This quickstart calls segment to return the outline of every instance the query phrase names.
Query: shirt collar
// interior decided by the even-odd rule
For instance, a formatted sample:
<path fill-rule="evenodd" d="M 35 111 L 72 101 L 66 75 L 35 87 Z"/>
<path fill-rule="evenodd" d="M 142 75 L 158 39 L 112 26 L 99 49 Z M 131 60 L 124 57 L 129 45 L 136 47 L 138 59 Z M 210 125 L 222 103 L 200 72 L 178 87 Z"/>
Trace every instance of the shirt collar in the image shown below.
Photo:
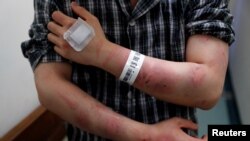
<path fill-rule="evenodd" d="M 137 19 L 142 16 L 155 6 L 157 4 L 161 1 L 159 0 L 138 0 L 138 2 L 132 12 L 131 11 L 131 6 L 128 0 L 118 0 L 119 3 L 124 14 L 128 17 L 130 18 L 128 19 L 135 19 L 133 20 Z"/>
<path fill-rule="evenodd" d="M 159 0 L 138 0 L 138 2 L 136 6 L 132 12 L 131 18 L 133 19 L 137 19 L 142 16 L 155 6 L 161 1 Z"/>

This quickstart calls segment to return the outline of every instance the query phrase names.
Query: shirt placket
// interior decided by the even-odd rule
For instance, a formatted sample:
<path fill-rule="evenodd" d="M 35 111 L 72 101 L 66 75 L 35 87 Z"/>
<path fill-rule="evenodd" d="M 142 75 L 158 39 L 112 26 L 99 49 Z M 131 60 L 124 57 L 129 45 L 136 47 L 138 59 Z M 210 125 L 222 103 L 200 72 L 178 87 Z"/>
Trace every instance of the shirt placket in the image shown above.
<path fill-rule="evenodd" d="M 129 48 L 133 50 L 134 50 L 135 42 L 134 44 L 137 35 L 140 31 L 139 32 L 139 28 L 137 28 L 137 22 L 139 18 L 146 14 L 146 13 L 160 2 L 160 0 L 138 0 L 138 2 L 133 10 L 131 12 L 131 8 L 129 2 L 130 1 L 119 0 L 119 2 L 121 6 L 123 12 L 127 17 L 128 21 L 127 25 L 126 30 L 128 36 L 129 42 Z"/>

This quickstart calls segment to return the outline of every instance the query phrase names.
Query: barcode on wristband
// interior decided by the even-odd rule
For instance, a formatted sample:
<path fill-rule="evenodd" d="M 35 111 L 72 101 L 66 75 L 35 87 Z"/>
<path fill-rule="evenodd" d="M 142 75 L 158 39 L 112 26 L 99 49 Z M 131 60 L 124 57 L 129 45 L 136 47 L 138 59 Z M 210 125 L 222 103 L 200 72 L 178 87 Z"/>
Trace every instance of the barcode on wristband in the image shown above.
<path fill-rule="evenodd" d="M 126 73 L 125 78 L 124 76 L 123 81 L 127 82 L 131 76 L 132 75 L 132 71 L 134 71 L 130 68 L 129 68 Z"/>
<path fill-rule="evenodd" d="M 133 57 L 133 60 L 137 62 L 139 61 L 140 57 L 139 57 L 141 54 L 137 52 L 136 53 L 135 55 L 137 55 Z"/>
<path fill-rule="evenodd" d="M 134 82 L 139 72 L 143 62 L 145 56 L 137 52 L 133 51 L 131 51 L 125 66 L 120 77 L 120 81 L 121 80 L 128 83 L 132 85 Z"/>

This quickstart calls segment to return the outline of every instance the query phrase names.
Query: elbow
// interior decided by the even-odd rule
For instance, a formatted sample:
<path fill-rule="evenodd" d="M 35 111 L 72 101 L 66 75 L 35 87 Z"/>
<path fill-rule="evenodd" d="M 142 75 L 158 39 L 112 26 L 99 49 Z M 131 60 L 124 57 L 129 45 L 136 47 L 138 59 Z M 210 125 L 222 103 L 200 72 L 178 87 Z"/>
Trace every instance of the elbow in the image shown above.
<path fill-rule="evenodd" d="M 46 99 L 45 101 L 46 97 L 45 96 L 41 91 L 37 90 L 38 98 L 39 101 L 42 106 L 47 108 Z"/>
<path fill-rule="evenodd" d="M 206 89 L 204 90 L 204 94 L 203 96 L 199 102 L 198 107 L 203 110 L 209 110 L 213 108 L 218 102 L 223 92 L 223 85 L 221 85 L 217 83 L 219 85 L 215 86 L 213 83 L 214 86 L 210 87 L 207 87 L 210 89 Z"/>
<path fill-rule="evenodd" d="M 45 63 L 43 64 L 39 64 L 36 69 L 35 68 L 34 75 L 35 83 L 38 95 L 39 100 L 42 105 L 46 107 L 47 103 L 49 103 L 51 95 L 53 95 L 58 89 L 58 82 L 61 82 L 62 80 L 66 80 L 70 79 L 71 69 L 72 68 L 68 66 L 70 65 L 59 63 L 48 63 L 50 64 Z"/>
<path fill-rule="evenodd" d="M 46 75 L 48 74 L 40 73 L 36 73 L 36 71 L 34 75 L 36 90 L 37 90 L 38 98 L 39 101 L 42 106 L 46 107 L 47 103 L 46 105 L 47 94 L 46 89 L 47 91 L 49 90 L 48 85 L 49 85 L 49 81 L 50 80 L 46 79 L 50 77 Z"/>
<path fill-rule="evenodd" d="M 224 79 L 223 75 L 219 75 L 219 74 L 213 71 L 208 67 L 204 65 L 203 65 L 198 64 L 194 65 L 192 72 L 192 82 L 192 86 L 196 92 L 196 98 L 195 107 L 197 107 L 204 110 L 208 110 L 214 107 L 217 103 L 221 96 L 223 91 Z"/>
<path fill-rule="evenodd" d="M 41 68 L 39 65 L 35 70 L 34 75 L 34 79 L 37 92 L 39 101 L 41 105 L 42 105 L 47 108 L 48 104 L 50 103 L 50 99 L 52 95 L 56 92 L 56 87 L 55 87 L 58 82 L 59 78 L 56 74 L 55 76 L 54 73 L 45 69 L 41 64 Z"/>
<path fill-rule="evenodd" d="M 55 95 L 59 93 L 57 85 L 58 83 L 59 78 L 49 73 L 42 72 L 36 73 L 36 71 L 34 76 L 36 89 L 37 91 L 38 99 L 41 105 L 48 109 L 50 109 L 54 102 L 54 99 Z"/>
<path fill-rule="evenodd" d="M 209 110 L 213 108 L 215 106 L 219 99 L 219 96 L 215 97 L 210 96 L 210 98 L 202 100 L 203 101 L 199 102 L 198 108 L 202 109 L 203 110 Z M 217 95 L 219 95 L 218 93 Z"/>

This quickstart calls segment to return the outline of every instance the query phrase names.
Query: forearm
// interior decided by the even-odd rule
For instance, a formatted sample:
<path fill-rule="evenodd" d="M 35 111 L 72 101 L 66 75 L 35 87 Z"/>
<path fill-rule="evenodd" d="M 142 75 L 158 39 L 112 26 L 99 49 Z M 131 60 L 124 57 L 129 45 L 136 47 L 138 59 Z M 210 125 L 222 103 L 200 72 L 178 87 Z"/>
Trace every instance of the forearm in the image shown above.
<path fill-rule="evenodd" d="M 221 93 L 221 89 L 222 90 L 227 63 L 216 63 L 220 61 L 210 64 L 206 62 L 196 62 L 191 59 L 190 58 L 190 62 L 178 62 L 163 60 L 158 59 L 146 56 L 141 69 L 137 78 L 134 84 L 135 87 L 151 95 L 163 100 L 177 104 L 195 107 L 206 108 L 213 106 L 214 102 L 219 97 L 218 93 Z M 101 50 L 102 54 L 101 56 L 97 57 L 97 61 L 95 65 L 113 74 L 119 78 L 130 52 L 130 50 L 113 43 L 108 42 Z M 223 60 L 227 60 L 224 54 Z M 217 69 L 218 67 L 222 69 Z"/>
<path fill-rule="evenodd" d="M 162 100 L 174 103 L 183 105 L 194 106 L 195 100 L 199 98 L 199 95 L 196 95 L 196 91 L 198 91 L 199 87 L 202 86 L 201 75 L 199 81 L 195 73 L 196 70 L 195 67 L 199 67 L 203 70 L 202 66 L 194 63 L 184 63 L 174 62 L 163 60 L 158 59 L 146 56 L 143 63 L 142 67 L 133 86 L 145 92 L 150 95 L 154 96 Z M 106 59 L 100 59 L 101 63 L 97 63 L 97 67 L 99 67 L 111 73 L 119 78 L 123 69 L 125 65 L 130 52 L 130 50 L 115 44 L 111 43 L 107 47 L 103 47 L 105 51 L 102 51 L 104 57 L 106 55 Z M 192 92 L 192 94 L 188 94 L 188 92 Z M 103 62 L 102 60 L 107 60 Z"/>
<path fill-rule="evenodd" d="M 143 131 L 144 127 L 148 127 L 146 125 L 136 122 L 118 114 L 114 112 L 90 96 L 67 80 L 67 77 L 61 77 L 52 75 L 55 74 L 50 71 L 46 71 L 51 74 L 45 76 L 40 74 L 39 70 L 36 70 L 35 76 L 37 89 L 39 94 L 39 98 L 42 104 L 47 108 L 57 114 L 65 120 L 82 129 L 91 133 L 107 138 L 115 140 L 139 140 L 140 136 L 139 136 Z M 40 69 L 45 69 L 43 68 L 37 68 Z M 42 65 L 38 67 L 43 67 Z M 137 135 L 136 137 L 135 132 Z"/>

